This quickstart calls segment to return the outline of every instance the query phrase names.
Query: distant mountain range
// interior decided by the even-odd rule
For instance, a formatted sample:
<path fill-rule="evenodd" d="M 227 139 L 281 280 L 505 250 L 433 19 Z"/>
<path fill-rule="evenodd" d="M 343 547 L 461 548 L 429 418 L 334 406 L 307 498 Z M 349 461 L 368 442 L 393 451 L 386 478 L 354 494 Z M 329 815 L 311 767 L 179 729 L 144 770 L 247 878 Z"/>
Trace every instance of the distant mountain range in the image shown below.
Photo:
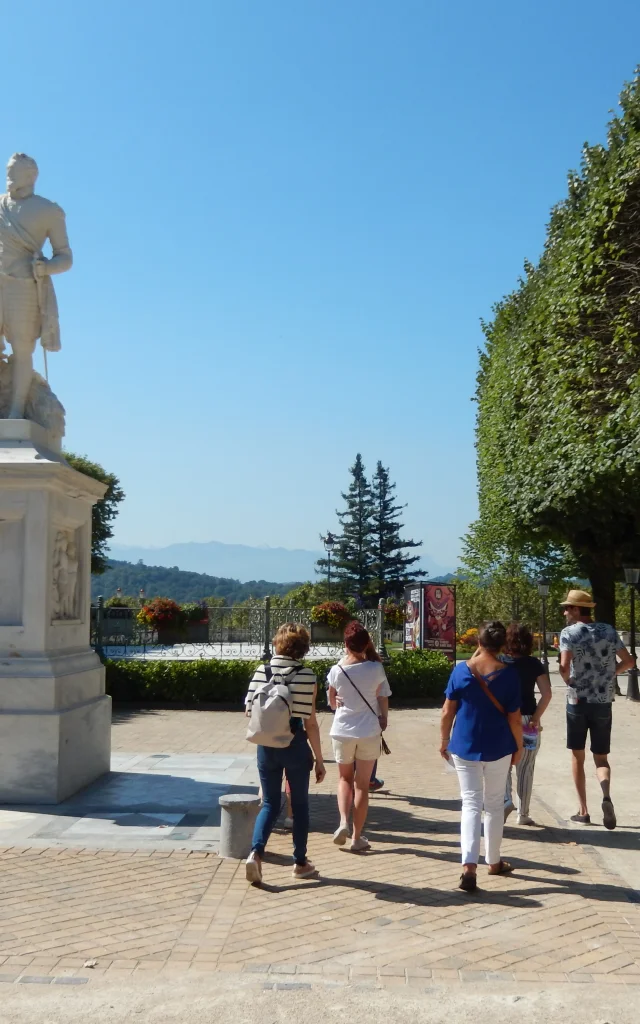
<path fill-rule="evenodd" d="M 119 561 L 110 559 L 107 571 L 103 575 L 91 577 L 91 596 L 94 603 L 100 595 L 107 599 L 114 596 L 119 588 L 124 596 L 135 597 L 143 590 L 146 598 L 168 597 L 180 603 L 194 602 L 213 597 L 222 598 L 228 606 L 244 601 L 250 597 L 261 599 L 267 596 L 284 595 L 299 584 L 295 582 L 282 583 L 262 580 L 242 582 L 236 579 L 222 578 L 204 574 L 172 568 Z M 433 577 L 434 582 L 448 582 L 450 576 Z"/>
<path fill-rule="evenodd" d="M 106 599 L 113 597 L 119 588 L 123 595 L 135 597 L 143 590 L 146 597 L 168 597 L 180 603 L 193 602 L 212 597 L 223 598 L 228 605 L 236 604 L 252 597 L 260 599 L 268 595 L 283 595 L 295 587 L 296 583 L 278 583 L 261 580 L 242 583 L 236 579 L 223 578 L 161 566 L 152 566 L 121 561 L 109 560 L 109 567 L 103 575 L 91 577 L 91 595 L 94 602 L 100 594 Z"/>
<path fill-rule="evenodd" d="M 211 541 L 202 543 L 195 542 L 181 543 L 155 548 L 132 545 L 112 544 L 109 552 L 111 559 L 136 563 L 141 560 L 147 565 L 169 567 L 242 582 L 269 580 L 278 583 L 287 583 L 291 581 L 316 581 L 315 562 L 321 557 L 325 557 L 325 553 L 320 551 L 264 547 L 255 547 Z M 438 565 L 426 554 L 421 559 L 421 567 L 432 578 L 445 576 L 455 567 Z"/>

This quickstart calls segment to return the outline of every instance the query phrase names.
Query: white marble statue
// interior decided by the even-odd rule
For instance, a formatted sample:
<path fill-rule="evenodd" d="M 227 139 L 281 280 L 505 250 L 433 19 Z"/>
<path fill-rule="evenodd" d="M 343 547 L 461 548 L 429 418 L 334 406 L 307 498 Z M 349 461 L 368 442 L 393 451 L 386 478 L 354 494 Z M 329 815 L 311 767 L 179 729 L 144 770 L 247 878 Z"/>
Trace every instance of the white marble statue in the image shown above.
<path fill-rule="evenodd" d="M 57 530 L 54 542 L 52 584 L 52 619 L 74 619 L 77 614 L 77 583 L 79 566 L 75 539 L 72 533 L 65 530 Z"/>
<path fill-rule="evenodd" d="M 26 154 L 18 153 L 12 156 L 7 167 L 7 193 L 0 197 L 0 354 L 4 347 L 2 335 L 12 347 L 11 370 L 11 402 L 6 419 L 20 419 L 24 417 L 33 378 L 33 354 L 38 337 L 45 351 L 57 351 L 61 346 L 56 298 L 50 276 L 68 270 L 73 263 L 67 235 L 64 212 L 58 205 L 33 193 L 38 171 L 37 163 Z M 53 255 L 47 260 L 41 250 L 48 239 L 51 245 Z"/>

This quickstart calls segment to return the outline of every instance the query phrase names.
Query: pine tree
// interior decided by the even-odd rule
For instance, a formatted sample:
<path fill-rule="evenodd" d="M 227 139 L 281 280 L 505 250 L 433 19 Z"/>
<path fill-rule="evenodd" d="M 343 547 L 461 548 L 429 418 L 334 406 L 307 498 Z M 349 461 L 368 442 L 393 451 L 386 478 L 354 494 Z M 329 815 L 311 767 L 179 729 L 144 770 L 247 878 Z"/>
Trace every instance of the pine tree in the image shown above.
<path fill-rule="evenodd" d="M 373 578 L 373 527 L 372 523 L 373 499 L 370 485 L 365 476 L 365 468 L 360 453 L 350 471 L 352 479 L 347 493 L 341 493 L 346 505 L 345 511 L 337 512 L 342 528 L 342 534 L 338 541 L 335 563 L 335 576 L 341 591 L 345 594 L 353 594 L 363 601 L 369 597 Z"/>
<path fill-rule="evenodd" d="M 420 559 L 419 555 L 413 556 L 405 552 L 409 549 L 419 547 L 423 544 L 412 540 L 403 540 L 400 535 L 403 525 L 399 519 L 402 509 L 407 506 L 396 504 L 395 494 L 396 484 L 390 482 L 388 468 L 383 467 L 382 461 L 378 461 L 372 484 L 373 569 L 374 585 L 378 598 L 400 595 L 408 582 L 425 573 L 411 569 Z"/>

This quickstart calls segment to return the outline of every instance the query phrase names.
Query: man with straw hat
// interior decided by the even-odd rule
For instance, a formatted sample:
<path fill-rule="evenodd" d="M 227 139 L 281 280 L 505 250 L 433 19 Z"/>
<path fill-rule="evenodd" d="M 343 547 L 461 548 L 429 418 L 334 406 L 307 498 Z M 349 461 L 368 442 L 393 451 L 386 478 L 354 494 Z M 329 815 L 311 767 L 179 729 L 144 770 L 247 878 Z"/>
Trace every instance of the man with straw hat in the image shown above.
<path fill-rule="evenodd" d="M 560 636 L 560 673 L 567 686 L 567 746 L 572 752 L 573 777 L 579 800 L 579 812 L 571 817 L 572 821 L 584 824 L 591 824 L 587 804 L 585 770 L 584 765 L 587 734 L 590 734 L 590 744 L 603 797 L 602 808 L 604 826 L 608 829 L 616 828 L 616 816 L 610 793 L 611 772 L 608 757 L 610 750 L 612 719 L 612 703 L 615 698 L 616 676 L 628 671 L 634 664 L 634 659 L 622 644 L 613 626 L 591 620 L 595 604 L 590 593 L 573 588 L 562 603 L 566 625 Z"/>

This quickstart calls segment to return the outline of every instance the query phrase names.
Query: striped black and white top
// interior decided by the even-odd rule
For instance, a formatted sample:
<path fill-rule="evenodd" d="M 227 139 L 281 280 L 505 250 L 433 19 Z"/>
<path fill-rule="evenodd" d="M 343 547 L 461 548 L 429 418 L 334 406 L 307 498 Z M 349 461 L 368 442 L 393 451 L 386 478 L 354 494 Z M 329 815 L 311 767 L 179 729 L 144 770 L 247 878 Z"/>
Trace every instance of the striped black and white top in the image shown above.
<path fill-rule="evenodd" d="M 292 717 L 306 719 L 312 715 L 314 708 L 314 693 L 316 685 L 316 677 L 310 668 L 303 667 L 299 662 L 285 656 L 275 655 L 271 658 L 270 666 L 273 672 L 280 671 L 292 694 L 292 704 L 291 713 Z M 256 688 L 266 681 L 265 665 L 260 665 L 256 670 L 250 684 L 244 704 L 249 705 Z"/>

